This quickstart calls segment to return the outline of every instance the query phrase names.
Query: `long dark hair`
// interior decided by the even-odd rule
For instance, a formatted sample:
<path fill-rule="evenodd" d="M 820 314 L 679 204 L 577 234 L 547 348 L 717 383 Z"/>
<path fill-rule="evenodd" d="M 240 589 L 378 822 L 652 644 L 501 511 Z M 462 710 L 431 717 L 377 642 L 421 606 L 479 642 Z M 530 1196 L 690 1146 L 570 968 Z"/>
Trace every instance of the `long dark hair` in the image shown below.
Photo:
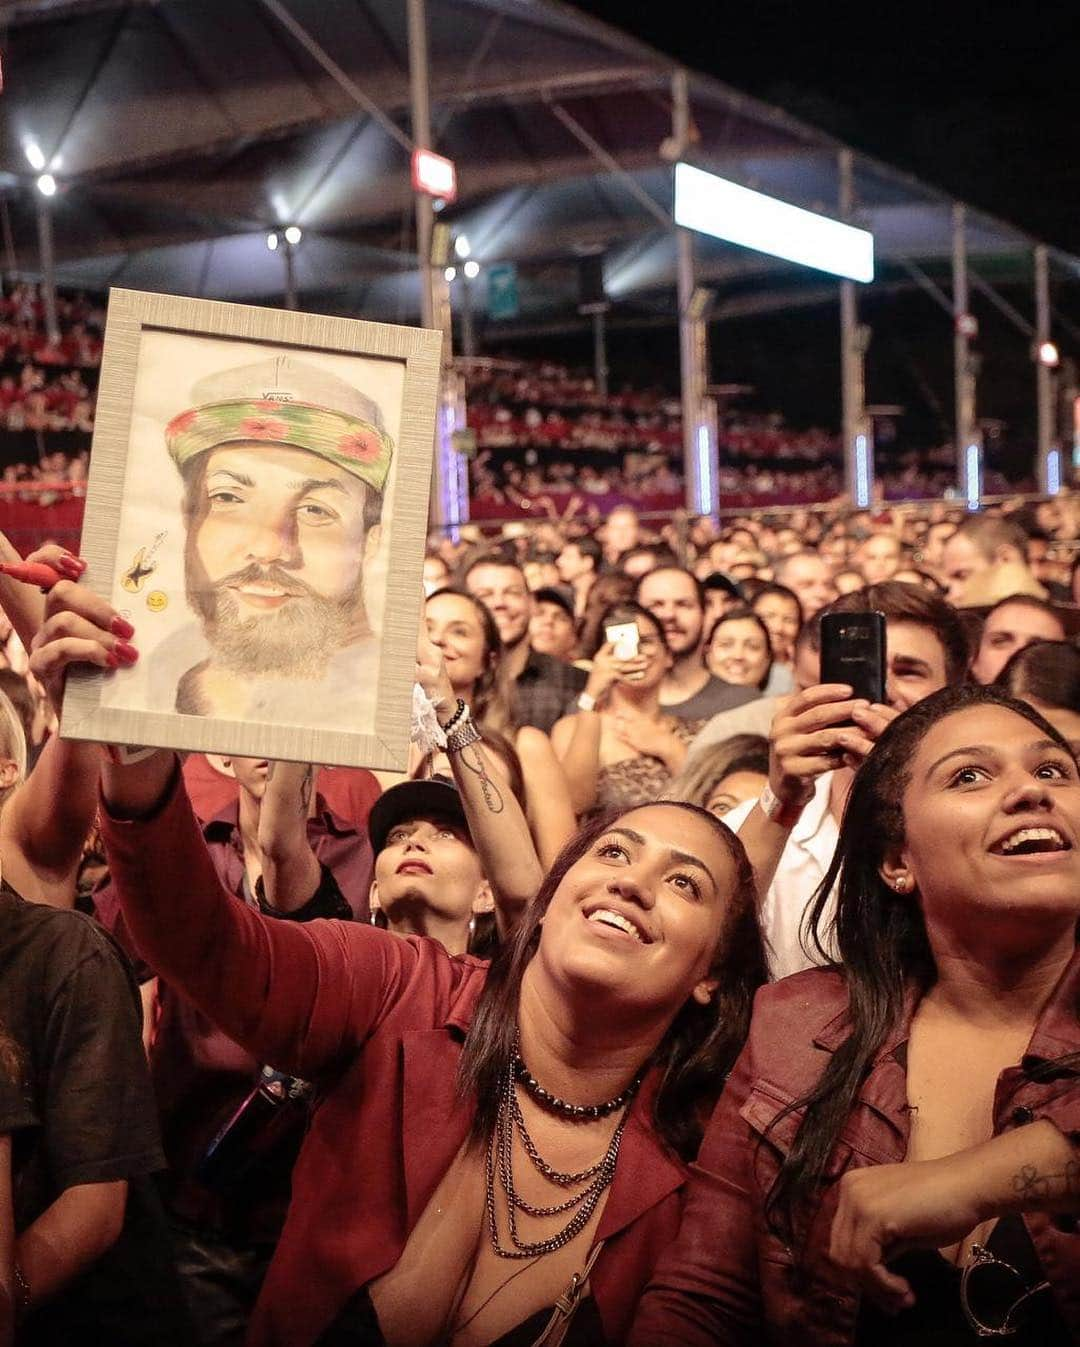
<path fill-rule="evenodd" d="M 689 1160 L 696 1154 L 704 1124 L 746 1036 L 754 993 L 767 977 L 757 914 L 753 874 L 741 843 L 717 818 L 699 807 L 679 802 L 659 802 L 662 807 L 685 810 L 705 821 L 721 841 L 734 866 L 735 880 L 708 975 L 717 979 L 717 991 L 706 1006 L 690 998 L 675 1015 L 650 1064 L 660 1068 L 661 1080 L 653 1108 L 656 1129 L 678 1155 Z M 515 931 L 495 954 L 464 1047 L 458 1079 L 460 1093 L 478 1101 L 471 1135 L 474 1143 L 486 1143 L 494 1129 L 501 1088 L 514 1051 L 522 975 L 538 948 L 543 916 L 567 873 L 619 819 L 634 810 L 607 811 L 584 826 L 562 850 Z"/>
<path fill-rule="evenodd" d="M 425 606 L 434 600 L 447 595 L 453 595 L 467 601 L 473 608 L 481 627 L 484 643 L 483 667 L 474 687 L 470 702 L 470 711 L 474 721 L 484 727 L 489 727 L 503 734 L 514 734 L 516 717 L 513 695 L 502 666 L 503 646 L 495 619 L 489 608 L 482 601 L 465 589 L 457 586 L 446 586 L 435 591 L 425 599 Z"/>
<path fill-rule="evenodd" d="M 771 1228 L 789 1243 L 793 1241 L 800 1211 L 816 1189 L 858 1091 L 880 1047 L 901 1016 L 908 987 L 925 990 L 935 981 L 936 971 L 920 906 L 909 898 L 898 898 L 878 873 L 887 852 L 903 843 L 904 831 L 902 804 L 914 755 L 926 732 L 942 718 L 973 707 L 998 706 L 1020 715 L 1068 753 L 1070 745 L 1032 707 L 994 686 L 964 685 L 944 688 L 919 702 L 891 723 L 856 773 L 844 813 L 836 851 L 807 916 L 806 927 L 822 961 L 829 962 L 834 947 L 847 985 L 849 1034 L 830 1059 L 816 1085 L 779 1116 L 805 1108 L 803 1121 L 767 1198 L 766 1211 Z M 834 918 L 828 920 L 829 896 L 835 886 L 837 897 Z"/>

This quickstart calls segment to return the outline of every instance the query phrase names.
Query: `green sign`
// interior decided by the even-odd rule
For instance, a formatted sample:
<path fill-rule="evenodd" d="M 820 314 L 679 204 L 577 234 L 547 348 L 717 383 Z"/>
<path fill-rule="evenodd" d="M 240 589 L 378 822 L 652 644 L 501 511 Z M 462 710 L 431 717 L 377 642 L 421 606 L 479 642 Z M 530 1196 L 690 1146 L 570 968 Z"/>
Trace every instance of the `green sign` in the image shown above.
<path fill-rule="evenodd" d="M 512 263 L 498 263 L 487 268 L 487 305 L 489 318 L 493 320 L 512 319 L 519 315 L 519 301 L 516 265 Z"/>

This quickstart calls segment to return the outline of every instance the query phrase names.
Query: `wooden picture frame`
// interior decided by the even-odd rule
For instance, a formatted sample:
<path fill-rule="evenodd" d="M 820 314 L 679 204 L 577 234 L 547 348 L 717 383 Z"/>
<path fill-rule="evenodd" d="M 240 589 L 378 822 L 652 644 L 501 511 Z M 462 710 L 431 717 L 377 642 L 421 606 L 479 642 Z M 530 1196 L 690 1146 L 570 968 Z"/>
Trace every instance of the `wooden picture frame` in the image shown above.
<path fill-rule="evenodd" d="M 111 671 L 76 666 L 68 676 L 59 732 L 75 739 L 397 771 L 406 769 L 442 335 L 428 330 L 116 289 L 110 295 L 81 551 L 89 566 L 83 580 L 134 624 L 138 663 Z"/>

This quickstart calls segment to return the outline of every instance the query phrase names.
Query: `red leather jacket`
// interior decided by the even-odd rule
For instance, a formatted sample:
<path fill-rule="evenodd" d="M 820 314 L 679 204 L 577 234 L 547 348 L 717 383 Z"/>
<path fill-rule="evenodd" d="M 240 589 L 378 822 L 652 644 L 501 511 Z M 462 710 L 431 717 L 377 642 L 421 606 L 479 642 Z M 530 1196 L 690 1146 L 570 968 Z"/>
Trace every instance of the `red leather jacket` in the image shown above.
<path fill-rule="evenodd" d="M 848 1168 L 903 1162 L 908 1147 L 909 1123 L 904 1058 L 916 996 L 910 995 L 904 1014 L 873 1063 L 831 1157 L 825 1185 L 811 1223 L 802 1279 L 795 1279 L 792 1253 L 766 1225 L 764 1200 L 802 1120 L 802 1111 L 790 1113 L 769 1130 L 781 1112 L 817 1082 L 828 1057 L 845 1040 L 847 992 L 840 974 L 812 969 L 760 990 L 748 1040 L 709 1125 L 694 1172 L 679 1238 L 661 1259 L 634 1322 L 629 1347 L 759 1347 L 763 1342 L 804 1347 L 843 1347 L 854 1342 L 860 1302 L 826 1258 L 837 1197 L 836 1181 Z M 1045 1117 L 1067 1134 L 1080 1134 L 1080 1083 L 1075 1076 L 1033 1082 L 1028 1071 L 1040 1062 L 1080 1051 L 1080 956 L 1075 955 L 1043 1013 L 1021 1064 L 1000 1074 L 995 1095 L 994 1135 Z M 1064 1322 L 1080 1342 L 1080 1238 L 1075 1220 L 1036 1213 L 1023 1217 Z"/>
<path fill-rule="evenodd" d="M 325 1092 L 293 1173 L 292 1198 L 285 1226 L 249 1328 L 250 1347 L 308 1347 L 328 1325 L 352 1293 L 395 1264 L 416 1221 L 468 1134 L 472 1110 L 455 1092 L 461 1046 L 486 977 L 487 963 L 470 958 L 451 958 L 435 940 L 400 938 L 362 923 L 323 921 L 299 924 L 265 918 L 223 891 L 184 792 L 179 784 L 154 818 L 130 823 L 103 816 L 102 832 L 128 930 L 143 957 L 212 1021 L 259 1060 L 322 1085 Z M 621 1344 L 659 1253 L 676 1237 L 688 1170 L 661 1141 L 650 1120 L 656 1082 L 647 1079 L 634 1102 L 597 1236 L 606 1242 L 589 1280 L 608 1344 Z"/>

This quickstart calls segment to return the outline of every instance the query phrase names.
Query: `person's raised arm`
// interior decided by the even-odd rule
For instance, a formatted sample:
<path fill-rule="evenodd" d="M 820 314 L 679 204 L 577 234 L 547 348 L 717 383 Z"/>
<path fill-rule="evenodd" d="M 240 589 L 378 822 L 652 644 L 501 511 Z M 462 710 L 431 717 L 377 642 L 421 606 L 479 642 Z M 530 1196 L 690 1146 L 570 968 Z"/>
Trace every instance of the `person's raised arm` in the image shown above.
<path fill-rule="evenodd" d="M 526 814 L 542 867 L 549 868 L 575 831 L 576 823 L 569 784 L 548 736 L 536 727 L 525 726 L 518 731 L 515 744 L 521 764 L 526 788 Z"/>
<path fill-rule="evenodd" d="M 260 806 L 258 829 L 258 841 L 262 856 L 262 885 L 267 906 L 285 914 L 297 912 L 307 904 L 319 889 L 322 877 L 321 867 L 308 839 L 307 824 L 314 787 L 315 768 L 308 764 L 285 762 L 271 762 L 265 791 Z"/>
<path fill-rule="evenodd" d="M 46 744 L 32 772 L 9 797 L 0 816 L 0 864 L 11 885 L 26 898 L 56 906 L 73 907 L 78 866 L 96 812 L 101 750 L 98 745 L 59 739 L 55 734 Z M 3 577 L 5 584 L 20 591 L 13 598 L 33 596 L 17 610 L 8 609 L 9 595 L 5 588 L 0 599 L 29 651 L 47 614 L 48 598 L 32 587 Z M 28 560 L 43 562 L 59 571 L 76 559 L 53 543 L 35 551 Z M 111 633 L 114 648 L 124 649 L 132 628 L 120 618 Z M 45 687 L 54 711 L 59 714 L 59 687 L 54 683 Z"/>
<path fill-rule="evenodd" d="M 108 763 L 102 771 L 102 829 L 110 870 L 128 931 L 138 951 L 155 972 L 188 997 L 220 1029 L 262 1061 L 309 1079 L 357 1048 L 393 999 L 419 957 L 415 945 L 370 927 L 338 922 L 300 924 L 264 917 L 224 891 L 185 793 L 175 754 L 158 752 L 127 766 Z M 62 582 L 49 594 L 51 613 L 36 640 L 32 662 L 39 677 L 57 688 L 68 665 L 81 662 L 108 669 L 113 611 L 106 601 L 73 583 Z"/>
<path fill-rule="evenodd" d="M 773 721 L 770 733 L 770 758 L 768 787 L 737 831 L 753 868 L 759 898 L 768 891 L 791 831 L 814 792 L 815 782 L 822 774 L 844 765 L 858 765 L 894 714 L 890 708 L 852 699 L 850 686 L 821 683 L 794 695 Z"/>
<path fill-rule="evenodd" d="M 448 755 L 472 838 L 495 899 L 496 920 L 500 938 L 505 938 L 523 909 L 533 899 L 544 877 L 527 819 L 512 792 L 501 782 L 482 739 Z M 417 679 L 435 707 L 440 723 L 449 721 L 456 707 L 456 699 L 440 652 L 421 629 L 418 637 Z"/>
<path fill-rule="evenodd" d="M 622 665 L 614 659 L 613 644 L 609 641 L 597 650 L 585 688 L 579 699 L 578 713 L 564 717 L 553 726 L 551 738 L 553 747 L 570 788 L 570 798 L 576 815 L 582 815 L 595 804 L 600 764 L 601 719 L 597 707 L 619 675 Z"/>

